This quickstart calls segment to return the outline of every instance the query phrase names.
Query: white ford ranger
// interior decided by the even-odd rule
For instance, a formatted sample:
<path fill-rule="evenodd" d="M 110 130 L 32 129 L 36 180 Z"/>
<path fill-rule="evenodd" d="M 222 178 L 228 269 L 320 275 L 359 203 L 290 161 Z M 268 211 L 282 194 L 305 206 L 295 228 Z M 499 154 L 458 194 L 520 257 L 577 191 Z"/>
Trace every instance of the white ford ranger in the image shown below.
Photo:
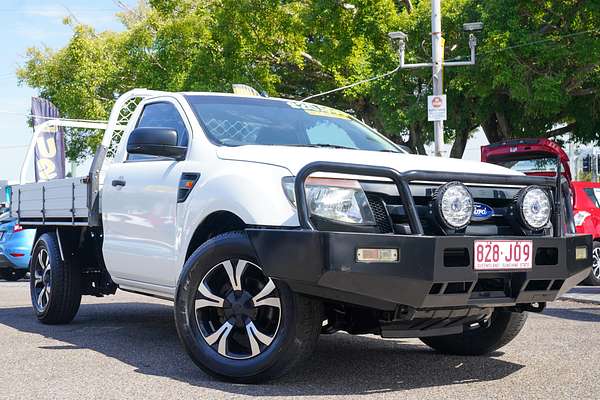
<path fill-rule="evenodd" d="M 569 212 L 558 177 L 531 177 L 491 164 L 411 155 L 349 115 L 327 107 L 289 100 L 207 93 L 165 93 L 137 89 L 120 97 L 107 124 L 51 121 L 44 124 L 106 130 L 88 176 L 26 184 L 31 156 L 25 162 L 21 185 L 14 187 L 13 212 L 21 225 L 38 229 L 30 265 L 32 305 L 39 321 L 49 324 L 68 323 L 77 315 L 82 295 L 110 295 L 118 289 L 173 300 L 178 334 L 187 352 L 199 367 L 218 378 L 239 382 L 259 382 L 282 375 L 311 353 L 319 335 L 341 331 L 395 338 L 416 337 L 441 353 L 482 355 L 509 343 L 523 327 L 527 312 L 536 312 L 588 275 L 591 267 L 592 237 L 572 234 Z"/>

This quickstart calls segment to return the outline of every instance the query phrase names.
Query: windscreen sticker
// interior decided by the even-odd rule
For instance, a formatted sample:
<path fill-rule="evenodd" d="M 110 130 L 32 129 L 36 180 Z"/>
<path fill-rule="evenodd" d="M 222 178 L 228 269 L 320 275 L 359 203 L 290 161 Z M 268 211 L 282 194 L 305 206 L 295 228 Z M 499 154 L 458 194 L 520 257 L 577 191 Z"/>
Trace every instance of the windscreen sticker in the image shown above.
<path fill-rule="evenodd" d="M 316 116 L 320 116 L 327 117 L 345 119 L 350 119 L 351 117 L 347 114 L 341 111 L 325 106 L 307 103 L 296 101 L 290 101 L 286 103 L 291 107 L 295 109 L 299 109 L 304 111 L 308 114 Z"/>

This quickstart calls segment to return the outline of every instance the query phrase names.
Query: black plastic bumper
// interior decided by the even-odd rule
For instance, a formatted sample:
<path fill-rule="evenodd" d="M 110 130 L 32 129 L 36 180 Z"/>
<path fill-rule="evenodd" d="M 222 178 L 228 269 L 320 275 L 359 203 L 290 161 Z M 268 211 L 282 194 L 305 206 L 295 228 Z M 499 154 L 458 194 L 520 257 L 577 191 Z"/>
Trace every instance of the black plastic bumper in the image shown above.
<path fill-rule="evenodd" d="M 249 229 L 248 233 L 264 270 L 270 276 L 287 282 L 295 291 L 329 300 L 392 311 L 400 304 L 416 308 L 473 307 L 499 307 L 552 301 L 585 278 L 591 269 L 592 238 L 588 235 L 569 235 L 565 237 L 502 237 L 502 239 L 532 240 L 535 257 L 532 270 L 503 272 L 481 272 L 473 270 L 473 248 L 475 240 L 498 239 L 490 237 L 446 236 L 442 237 L 323 232 L 308 230 Z M 399 250 L 399 261 L 392 263 L 361 263 L 356 260 L 357 248 L 394 248 Z M 576 260 L 575 248 L 587 246 L 587 260 Z"/>
<path fill-rule="evenodd" d="M 9 260 L 2 254 L 0 254 L 0 269 L 12 269 L 13 267 Z"/>

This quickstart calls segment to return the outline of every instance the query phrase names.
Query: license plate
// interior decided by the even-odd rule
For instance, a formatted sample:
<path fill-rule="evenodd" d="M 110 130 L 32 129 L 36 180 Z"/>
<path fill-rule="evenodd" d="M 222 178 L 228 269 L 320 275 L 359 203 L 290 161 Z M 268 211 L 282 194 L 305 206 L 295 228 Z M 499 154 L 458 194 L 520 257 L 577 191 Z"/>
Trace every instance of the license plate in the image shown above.
<path fill-rule="evenodd" d="M 533 246 L 532 241 L 523 240 L 511 241 L 474 241 L 474 270 L 489 270 L 493 271 L 500 270 L 519 270 L 532 268 L 533 250 Z"/>

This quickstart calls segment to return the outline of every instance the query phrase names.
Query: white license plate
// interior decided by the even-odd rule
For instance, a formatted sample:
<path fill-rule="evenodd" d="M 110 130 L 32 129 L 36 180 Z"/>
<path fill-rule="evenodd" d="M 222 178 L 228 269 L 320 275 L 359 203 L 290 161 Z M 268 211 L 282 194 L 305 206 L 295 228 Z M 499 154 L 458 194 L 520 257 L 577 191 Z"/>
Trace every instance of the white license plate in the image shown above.
<path fill-rule="evenodd" d="M 532 268 L 533 250 L 533 246 L 532 241 L 523 240 L 511 241 L 506 240 L 490 241 L 479 240 L 474 242 L 474 270 L 519 270 Z"/>

